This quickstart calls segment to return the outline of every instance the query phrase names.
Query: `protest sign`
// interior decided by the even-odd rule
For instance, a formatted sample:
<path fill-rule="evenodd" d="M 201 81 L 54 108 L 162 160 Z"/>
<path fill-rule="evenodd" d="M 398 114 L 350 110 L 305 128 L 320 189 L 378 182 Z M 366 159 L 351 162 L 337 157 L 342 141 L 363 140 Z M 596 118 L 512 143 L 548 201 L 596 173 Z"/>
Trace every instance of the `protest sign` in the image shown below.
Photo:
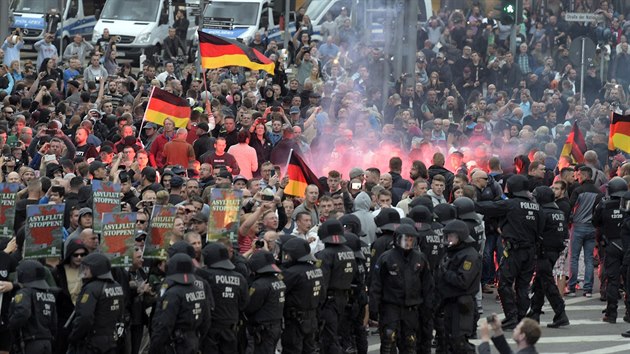
<path fill-rule="evenodd" d="M 23 259 L 52 258 L 61 256 L 63 245 L 63 228 L 65 204 L 46 204 L 42 205 L 27 205 L 27 217 L 26 222 L 24 250 Z"/>
<path fill-rule="evenodd" d="M 106 213 L 102 214 L 102 226 L 101 243 L 100 248 L 103 253 L 108 255 L 110 259 L 112 267 L 127 267 L 132 264 L 135 247 L 136 225 L 137 213 L 121 212 L 123 213 Z"/>
<path fill-rule="evenodd" d="M 20 189 L 20 185 L 17 183 L 0 183 L 0 237 L 5 237 L 10 238 L 14 236 L 14 228 L 15 206 L 17 193 Z"/>
<path fill-rule="evenodd" d="M 153 259 L 166 260 L 167 256 L 166 250 L 169 246 L 169 240 L 165 237 L 166 233 L 172 230 L 174 225 L 177 212 L 177 207 L 171 206 L 155 205 L 152 212 L 151 221 L 149 226 L 147 238 L 145 242 L 145 248 L 143 258 L 148 259 Z"/>
<path fill-rule="evenodd" d="M 238 234 L 239 222 L 239 212 L 241 207 L 242 197 L 242 191 L 222 188 L 212 188 L 211 192 L 210 213 L 208 224 L 207 241 L 213 242 L 223 237 L 228 237 L 233 242 L 235 242 Z"/>
<path fill-rule="evenodd" d="M 93 229 L 95 233 L 101 233 L 102 228 L 101 223 L 101 215 L 105 213 L 113 213 L 121 211 L 121 185 L 97 180 L 92 180 L 93 202 L 93 206 L 92 210 L 94 215 L 93 222 Z"/>

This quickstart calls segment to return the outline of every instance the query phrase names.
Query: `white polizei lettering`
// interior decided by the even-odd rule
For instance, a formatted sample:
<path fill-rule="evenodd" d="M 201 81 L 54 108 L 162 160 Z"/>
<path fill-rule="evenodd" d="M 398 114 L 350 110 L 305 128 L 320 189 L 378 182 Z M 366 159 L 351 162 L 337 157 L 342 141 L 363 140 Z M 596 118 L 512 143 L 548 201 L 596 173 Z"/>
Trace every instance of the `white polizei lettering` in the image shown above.
<path fill-rule="evenodd" d="M 341 252 L 337 253 L 338 260 L 343 261 L 347 260 L 351 260 L 355 258 L 354 255 L 355 254 L 351 251 L 347 251 L 349 252 Z"/>
<path fill-rule="evenodd" d="M 240 281 L 239 277 L 235 276 L 217 275 L 216 274 L 215 279 L 216 283 L 221 284 L 240 286 Z"/>
<path fill-rule="evenodd" d="M 311 270 L 305 272 L 306 275 L 309 280 L 316 278 L 321 278 L 323 277 L 323 273 L 321 269 L 319 268 Z"/>
<path fill-rule="evenodd" d="M 271 285 L 274 290 L 280 290 L 286 288 L 286 284 L 285 286 L 284 282 L 278 281 L 274 281 L 276 282 L 272 282 Z"/>
<path fill-rule="evenodd" d="M 104 290 L 106 297 L 123 296 L 123 291 L 121 287 L 115 287 L 113 288 L 105 288 Z"/>
<path fill-rule="evenodd" d="M 187 293 L 185 296 L 187 302 L 192 302 L 206 299 L 205 294 L 203 291 L 198 291 L 191 293 Z"/>
<path fill-rule="evenodd" d="M 527 202 L 520 202 L 520 207 L 524 209 L 533 210 L 539 211 L 539 206 L 537 203 Z"/>
<path fill-rule="evenodd" d="M 37 292 L 36 295 L 36 300 L 38 301 L 51 302 L 55 302 L 55 298 L 53 294 Z"/>

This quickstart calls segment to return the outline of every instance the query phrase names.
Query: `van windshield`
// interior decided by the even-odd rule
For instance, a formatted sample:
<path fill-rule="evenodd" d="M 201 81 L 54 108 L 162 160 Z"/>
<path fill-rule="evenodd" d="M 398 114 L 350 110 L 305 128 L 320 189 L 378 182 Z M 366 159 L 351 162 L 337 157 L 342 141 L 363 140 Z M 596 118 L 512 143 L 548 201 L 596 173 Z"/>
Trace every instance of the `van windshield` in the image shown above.
<path fill-rule="evenodd" d="M 107 0 L 104 6 L 100 17 L 101 19 L 120 20 L 150 22 L 156 22 L 160 3 L 160 1 L 150 0 Z"/>
<path fill-rule="evenodd" d="M 58 0 L 18 0 L 13 3 L 14 8 L 14 12 L 23 13 L 38 13 L 42 14 L 48 12 L 49 9 L 56 8 L 58 9 Z"/>
<path fill-rule="evenodd" d="M 239 26 L 253 26 L 257 25 L 259 6 L 256 6 L 260 3 L 256 3 L 220 2 L 214 1 L 206 7 L 204 13 L 204 17 L 208 17 L 226 19 L 233 19 L 233 24 Z"/>

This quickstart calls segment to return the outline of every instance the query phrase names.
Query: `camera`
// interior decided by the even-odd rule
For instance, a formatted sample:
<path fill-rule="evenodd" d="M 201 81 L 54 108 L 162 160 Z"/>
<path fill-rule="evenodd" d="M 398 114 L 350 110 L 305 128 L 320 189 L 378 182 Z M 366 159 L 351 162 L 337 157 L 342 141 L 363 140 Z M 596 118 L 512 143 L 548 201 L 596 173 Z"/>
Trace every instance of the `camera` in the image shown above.
<path fill-rule="evenodd" d="M 351 183 L 351 189 L 356 190 L 357 190 L 361 189 L 362 185 L 360 182 L 355 182 Z"/>
<path fill-rule="evenodd" d="M 494 323 L 495 319 L 496 319 L 496 315 L 488 315 L 486 319 L 488 323 Z"/>
<path fill-rule="evenodd" d="M 306 26 L 304 26 L 302 27 L 301 28 L 302 31 L 307 31 L 308 29 L 308 27 Z"/>
<path fill-rule="evenodd" d="M 310 46 L 305 46 L 304 45 L 303 50 L 306 52 L 310 51 Z"/>
<path fill-rule="evenodd" d="M 56 135 L 57 133 L 57 129 L 46 129 L 46 134 L 51 135 Z"/>
<path fill-rule="evenodd" d="M 264 247 L 264 240 L 256 240 L 255 242 L 255 246 L 258 250 L 259 249 Z"/>
<path fill-rule="evenodd" d="M 274 195 L 264 195 L 264 193 L 261 197 L 262 200 L 265 201 L 273 201 L 274 199 Z"/>

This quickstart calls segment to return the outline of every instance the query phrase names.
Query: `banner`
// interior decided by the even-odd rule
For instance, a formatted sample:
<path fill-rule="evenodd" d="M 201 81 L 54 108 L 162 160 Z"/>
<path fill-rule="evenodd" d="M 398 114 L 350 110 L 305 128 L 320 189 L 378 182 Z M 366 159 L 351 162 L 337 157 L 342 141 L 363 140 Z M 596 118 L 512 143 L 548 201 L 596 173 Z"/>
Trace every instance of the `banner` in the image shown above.
<path fill-rule="evenodd" d="M 60 258 L 63 247 L 63 228 L 65 204 L 46 204 L 42 205 L 27 205 L 27 214 L 25 234 L 24 250 L 23 259 L 52 258 Z"/>
<path fill-rule="evenodd" d="M 124 212 L 122 213 L 102 213 L 102 221 L 103 229 L 102 229 L 100 250 L 109 256 L 112 267 L 126 267 L 131 266 L 135 249 L 136 224 L 137 214 L 133 213 Z"/>
<path fill-rule="evenodd" d="M 16 183 L 0 183 L 0 237 L 5 237 L 10 238 L 14 236 L 14 228 L 15 206 L 17 193 L 20 189 L 20 184 Z"/>
<path fill-rule="evenodd" d="M 208 223 L 207 242 L 213 242 L 223 237 L 229 237 L 232 243 L 237 241 L 239 222 L 239 212 L 241 207 L 242 197 L 242 191 L 222 188 L 212 188 L 211 193 L 210 215 Z"/>
<path fill-rule="evenodd" d="M 169 206 L 155 205 L 153 208 L 151 219 L 148 230 L 148 234 L 145 243 L 143 258 L 149 259 L 167 260 L 167 255 L 166 251 L 170 245 L 169 240 L 165 237 L 166 233 L 173 229 L 177 212 L 177 207 Z"/>
<path fill-rule="evenodd" d="M 121 185 L 97 180 L 92 180 L 93 202 L 93 231 L 100 234 L 102 229 L 101 222 L 101 217 L 98 217 L 105 213 L 121 212 L 121 202 L 122 198 L 121 189 Z"/>

